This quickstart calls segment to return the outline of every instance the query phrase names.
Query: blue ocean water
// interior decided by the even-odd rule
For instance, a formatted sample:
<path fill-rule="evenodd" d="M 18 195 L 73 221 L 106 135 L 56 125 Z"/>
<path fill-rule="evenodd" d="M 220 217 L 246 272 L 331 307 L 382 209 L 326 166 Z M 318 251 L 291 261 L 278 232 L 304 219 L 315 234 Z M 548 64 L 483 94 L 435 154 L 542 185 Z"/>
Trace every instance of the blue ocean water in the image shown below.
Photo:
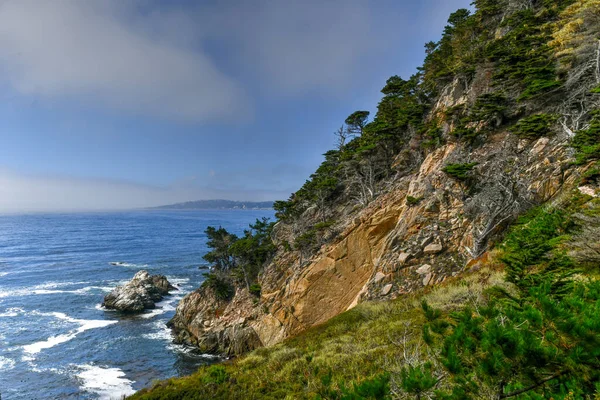
<path fill-rule="evenodd" d="M 257 218 L 274 216 L 271 210 L 222 210 L 216 211 L 144 211 L 109 213 L 0 215 L 0 393 L 2 400 L 23 399 L 102 399 L 118 398 L 150 384 L 155 380 L 192 373 L 199 365 L 210 363 L 212 359 L 189 348 L 172 344 L 172 337 L 165 324 L 173 315 L 178 300 L 199 286 L 203 279 L 201 270 L 202 256 L 207 251 L 204 230 L 208 225 L 221 226 L 240 235 Z M 100 305 L 105 294 L 117 285 L 126 282 L 140 269 L 165 275 L 181 289 L 159 304 L 159 308 L 134 317 L 102 309 Z"/>

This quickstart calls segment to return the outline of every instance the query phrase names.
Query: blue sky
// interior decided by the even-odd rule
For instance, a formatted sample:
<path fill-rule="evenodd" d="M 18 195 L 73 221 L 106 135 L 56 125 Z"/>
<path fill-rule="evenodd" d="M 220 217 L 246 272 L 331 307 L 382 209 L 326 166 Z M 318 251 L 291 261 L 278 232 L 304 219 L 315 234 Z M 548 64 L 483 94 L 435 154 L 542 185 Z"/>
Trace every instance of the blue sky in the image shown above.
<path fill-rule="evenodd" d="M 333 145 L 333 131 L 356 109 L 374 110 L 386 79 L 395 73 L 407 78 L 423 60 L 425 42 L 438 39 L 450 12 L 469 5 L 469 0 L 357 0 L 153 1 L 5 0 L 0 5 L 0 211 L 113 209 L 150 206 L 189 200 L 215 198 L 247 200 L 283 199 L 299 188 Z"/>

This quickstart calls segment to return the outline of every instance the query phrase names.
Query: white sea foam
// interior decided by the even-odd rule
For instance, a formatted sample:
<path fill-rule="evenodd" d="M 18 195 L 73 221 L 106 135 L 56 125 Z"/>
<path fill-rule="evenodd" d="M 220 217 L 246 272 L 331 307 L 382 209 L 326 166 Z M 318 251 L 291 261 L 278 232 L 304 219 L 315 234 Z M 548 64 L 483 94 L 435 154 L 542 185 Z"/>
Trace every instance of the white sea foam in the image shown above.
<path fill-rule="evenodd" d="M 0 277 L 1 277 L 5 276 L 9 274 L 9 272 L 0 272 Z"/>
<path fill-rule="evenodd" d="M 1 313 L 0 314 L 0 318 L 5 317 L 14 317 L 19 315 L 20 314 L 25 312 L 23 309 L 19 308 L 8 308 L 5 312 Z"/>
<path fill-rule="evenodd" d="M 184 285 L 188 283 L 189 283 L 190 279 L 188 278 L 176 278 L 167 276 L 168 281 L 174 285 Z"/>
<path fill-rule="evenodd" d="M 145 319 L 149 319 L 154 317 L 165 313 L 169 311 L 175 311 L 175 303 L 182 297 L 178 296 L 172 296 L 162 301 L 157 303 L 156 304 L 156 308 L 147 313 L 142 314 L 140 317 Z"/>
<path fill-rule="evenodd" d="M 133 382 L 125 377 L 125 373 L 121 370 L 117 368 L 105 368 L 87 364 L 89 365 L 82 365 L 77 367 L 83 371 L 75 375 L 82 381 L 81 389 L 99 395 L 99 399 L 105 400 L 112 399 L 118 399 L 136 392 L 132 387 Z"/>
<path fill-rule="evenodd" d="M 63 313 L 57 312 L 47 313 L 33 312 L 32 314 L 44 315 L 45 316 L 50 316 L 73 323 L 79 324 L 80 326 L 66 334 L 49 337 L 47 340 L 34 343 L 22 347 L 24 352 L 31 355 L 39 353 L 43 350 L 71 340 L 79 334 L 91 329 L 100 328 L 108 326 L 116 323 L 119 321 L 99 320 L 80 320 L 72 318 Z"/>
<path fill-rule="evenodd" d="M 0 371 L 4 371 L 12 369 L 15 367 L 15 361 L 11 359 L 1 356 L 0 357 Z"/>
<path fill-rule="evenodd" d="M 138 264 L 123 262 L 118 262 L 110 262 L 109 264 L 113 266 L 118 266 L 130 268 L 147 268 L 148 266 L 148 264 Z"/>
<path fill-rule="evenodd" d="M 90 282 L 48 282 L 46 283 L 29 287 L 14 288 L 6 290 L 0 290 L 0 298 L 15 297 L 20 297 L 24 296 L 45 294 L 66 293 L 84 293 L 84 289 L 72 290 L 66 290 L 61 288 L 72 286 L 86 284 Z"/>
<path fill-rule="evenodd" d="M 157 321 L 152 324 L 155 332 L 141 335 L 145 338 L 153 340 L 161 340 L 171 342 L 173 338 L 170 328 L 165 325 L 164 321 Z"/>

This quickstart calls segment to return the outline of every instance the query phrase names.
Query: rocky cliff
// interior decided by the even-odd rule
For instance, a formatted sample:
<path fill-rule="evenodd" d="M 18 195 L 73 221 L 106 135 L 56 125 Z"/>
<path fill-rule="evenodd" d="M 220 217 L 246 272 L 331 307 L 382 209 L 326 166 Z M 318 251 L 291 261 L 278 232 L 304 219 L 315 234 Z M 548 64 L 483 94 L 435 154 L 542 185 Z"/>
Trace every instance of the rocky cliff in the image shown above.
<path fill-rule="evenodd" d="M 358 187 L 353 186 L 346 170 L 341 174 L 345 187 L 323 208 L 320 196 L 314 196 L 314 205 L 302 209 L 300 217 L 281 219 L 274 228 L 273 239 L 280 247 L 259 277 L 260 299 L 253 296 L 241 285 L 230 301 L 219 300 L 208 287 L 201 288 L 182 299 L 171 323 L 179 341 L 199 346 L 203 351 L 235 355 L 262 346 L 269 346 L 329 319 L 365 300 L 392 299 L 474 269 L 486 259 L 489 250 L 516 217 L 537 205 L 548 203 L 575 188 L 588 195 L 598 197 L 598 179 L 581 180 L 593 167 L 593 162 L 577 162 L 572 140 L 576 131 L 587 128 L 593 111 L 598 108 L 600 94 L 592 94 L 595 85 L 600 85 L 600 75 L 593 77 L 594 59 L 600 60 L 600 49 L 585 41 L 579 44 L 568 65 L 561 61 L 559 48 L 546 54 L 555 69 L 562 86 L 526 98 L 527 91 L 539 90 L 533 84 L 524 89 L 513 82 L 497 77 L 506 64 L 497 54 L 477 59 L 469 73 L 448 72 L 445 81 L 436 80 L 437 89 L 429 98 L 419 123 L 408 122 L 399 128 L 398 144 L 394 149 L 388 173 L 367 189 L 374 195 L 366 201 L 355 201 Z M 488 39 L 485 48 L 502 45 L 520 26 L 510 24 L 510 18 L 523 11 L 513 7 L 519 1 L 506 1 L 506 10 L 494 10 L 493 18 L 480 10 L 474 15 L 485 24 Z M 287 245 L 322 222 L 325 215 L 334 222 L 311 252 Z M 568 2 L 558 2 L 551 21 L 543 23 L 559 33 L 561 19 L 578 14 L 585 27 L 588 15 Z M 590 65 L 586 81 L 572 68 L 579 63 L 578 57 L 588 57 Z M 389 80 L 375 123 L 383 121 L 385 101 L 390 95 L 405 101 L 409 95 L 389 94 Z M 549 7 L 531 4 L 527 10 L 537 19 Z M 455 22 L 445 34 L 457 36 L 464 22 Z M 428 82 L 427 62 L 424 74 L 420 76 L 422 86 Z M 586 88 L 583 93 L 572 84 L 577 81 Z M 560 38 L 547 33 L 546 43 Z M 436 144 L 425 146 L 434 135 Z M 443 40 L 429 57 L 444 46 Z M 589 122 L 580 125 L 576 117 Z M 581 106 L 573 105 L 581 99 Z"/>

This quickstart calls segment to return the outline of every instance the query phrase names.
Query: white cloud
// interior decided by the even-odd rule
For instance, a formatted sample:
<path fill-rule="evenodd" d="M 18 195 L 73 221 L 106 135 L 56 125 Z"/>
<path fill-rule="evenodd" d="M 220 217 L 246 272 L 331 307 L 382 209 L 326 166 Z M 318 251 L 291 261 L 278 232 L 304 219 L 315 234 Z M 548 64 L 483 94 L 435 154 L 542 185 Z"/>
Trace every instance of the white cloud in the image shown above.
<path fill-rule="evenodd" d="M 249 190 L 242 188 L 223 189 L 199 186 L 192 183 L 177 183 L 168 187 L 158 187 L 108 180 L 75 178 L 58 176 L 24 175 L 0 168 L 0 213 L 46 211 L 75 211 L 114 210 L 149 207 L 192 200 L 209 199 L 226 199 L 252 201 L 263 201 L 287 198 L 288 192 L 260 190 Z"/>
<path fill-rule="evenodd" d="M 200 121 L 229 119 L 236 115 L 247 113 L 248 105 L 240 88 L 233 80 L 220 71 L 206 54 L 193 48 L 191 43 L 181 38 L 189 38 L 190 26 L 181 23 L 187 20 L 176 15 L 142 14 L 133 12 L 128 6 L 134 6 L 136 2 L 59 0 L 6 0 L 0 4 L 0 61 L 4 76 L 16 91 L 24 95 L 99 103 L 110 108 L 131 113 L 151 115 L 179 120 Z"/>

